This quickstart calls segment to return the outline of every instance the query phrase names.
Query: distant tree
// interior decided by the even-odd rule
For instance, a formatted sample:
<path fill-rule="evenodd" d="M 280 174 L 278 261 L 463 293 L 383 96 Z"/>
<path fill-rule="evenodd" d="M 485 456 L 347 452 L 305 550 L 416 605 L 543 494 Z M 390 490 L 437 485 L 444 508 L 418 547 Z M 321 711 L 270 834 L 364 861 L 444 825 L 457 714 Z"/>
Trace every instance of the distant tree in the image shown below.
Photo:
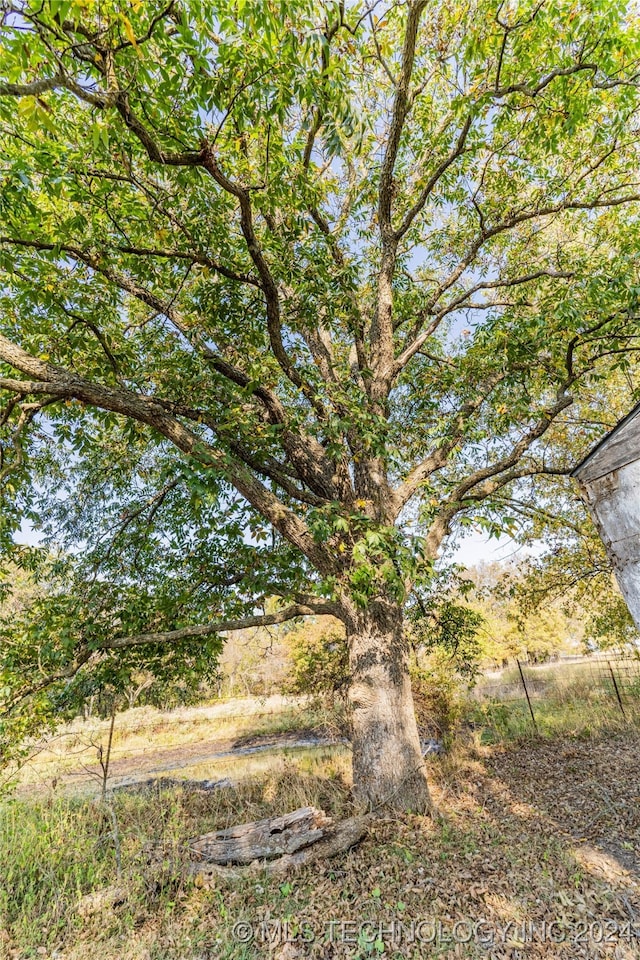
<path fill-rule="evenodd" d="M 471 609 L 481 616 L 482 622 L 478 629 L 476 641 L 480 649 L 479 660 L 485 664 L 505 663 L 517 657 L 543 663 L 558 654 L 578 651 L 584 636 L 587 613 L 571 601 L 568 593 L 561 596 L 550 590 L 546 593 L 542 585 L 544 577 L 534 575 L 533 570 L 540 570 L 541 556 L 532 560 L 526 556 L 518 562 L 482 564 L 464 573 L 473 584 L 468 601 Z"/>
<path fill-rule="evenodd" d="M 462 523 L 484 522 L 492 530 L 508 528 L 541 485 L 561 483 L 572 465 L 557 441 L 577 430 L 585 447 L 597 433 L 580 412 L 607 403 L 597 386 L 617 364 L 632 364 L 638 338 L 638 113 L 639 33 L 634 10 L 619 0 L 375 2 L 180 0 L 127 4 L 114 0 L 1 0 L 0 98 L 2 154 L 0 322 L 2 533 L 5 550 L 24 518 L 66 554 L 65 584 L 32 619 L 4 625 L 2 686 L 6 710 L 25 711 L 80 675 L 142 663 L 152 669 L 217 657 L 222 636 L 237 629 L 326 613 L 343 621 L 347 635 L 355 793 L 373 808 L 425 809 L 429 800 L 410 688 L 404 610 L 414 587 L 429 583 L 440 548 Z M 282 599 L 278 609 L 260 612 L 273 595 Z"/>
<path fill-rule="evenodd" d="M 225 697 L 242 696 L 262 696 L 281 692 L 289 664 L 286 631 L 292 627 L 289 622 L 280 627 L 266 628 L 260 627 L 248 630 L 235 632 L 229 636 L 221 653 L 219 665 L 220 676 L 219 685 L 220 695 Z"/>
<path fill-rule="evenodd" d="M 579 638 L 587 649 L 637 647 L 640 640 L 637 629 L 617 584 L 603 545 L 588 518 L 578 515 L 578 522 L 571 525 L 566 535 L 556 541 L 545 553 L 528 559 L 522 566 L 519 579 L 513 584 L 514 605 L 525 617 L 533 615 L 537 610 L 561 609 L 566 617 L 579 625 Z"/>

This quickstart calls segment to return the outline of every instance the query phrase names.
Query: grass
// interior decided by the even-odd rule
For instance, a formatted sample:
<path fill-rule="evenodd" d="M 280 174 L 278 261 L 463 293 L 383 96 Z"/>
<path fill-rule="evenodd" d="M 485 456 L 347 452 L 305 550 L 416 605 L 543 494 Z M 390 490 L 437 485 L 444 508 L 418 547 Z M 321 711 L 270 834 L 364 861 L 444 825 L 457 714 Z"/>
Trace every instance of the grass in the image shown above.
<path fill-rule="evenodd" d="M 533 736 L 554 737 L 561 735 L 588 737 L 601 732 L 623 730 L 630 724 L 636 726 L 640 721 L 640 692 L 637 681 L 621 686 L 624 714 L 621 709 L 611 681 L 604 671 L 595 675 L 591 664 L 578 663 L 561 665 L 553 664 L 526 670 L 526 678 L 535 724 L 532 719 L 517 668 L 512 668 L 503 672 L 498 681 L 488 682 L 481 680 L 467 706 L 466 720 L 477 729 L 483 743 L 508 742 Z"/>
<path fill-rule="evenodd" d="M 242 783 L 238 789 L 202 795 L 170 790 L 144 795 L 115 795 L 111 812 L 101 804 L 53 795 L 45 801 L 12 800 L 0 810 L 0 957 L 28 959 L 47 956 L 75 960 L 238 960 L 311 958 L 444 958 L 517 957 L 518 923 L 557 920 L 571 930 L 582 918 L 623 920 L 627 910 L 640 911 L 640 888 L 634 876 L 620 865 L 626 849 L 640 855 L 640 821 L 636 796 L 640 739 L 630 732 L 585 741 L 566 739 L 495 749 L 458 750 L 430 764 L 432 789 L 440 814 L 434 818 L 408 816 L 376 823 L 367 839 L 352 852 L 282 880 L 268 879 L 259 873 L 239 883 L 221 883 L 205 890 L 186 878 L 178 862 L 157 874 L 145 868 L 145 844 L 159 841 L 172 849 L 194 835 L 312 803 L 339 817 L 350 815 L 351 807 L 346 771 L 318 765 L 312 774 L 290 767 Z M 507 923 L 512 946 L 497 945 L 494 954 L 476 940 L 453 947 L 448 941 L 453 925 L 481 919 L 503 936 Z M 568 960 L 585 954 L 568 941 L 526 945 L 526 960 Z M 638 943 L 597 944 L 589 957 L 633 959 Z M 89 894 L 116 888 L 120 895 L 93 912 L 78 908 Z M 394 942 L 391 923 L 404 925 L 405 938 L 416 921 L 422 922 L 422 942 Z M 252 939 L 246 945 L 237 938 L 239 923 L 251 924 Z M 306 929 L 314 938 L 307 944 L 281 942 Z M 119 865 L 114 840 L 114 817 L 118 833 Z"/>
<path fill-rule="evenodd" d="M 145 768 L 152 773 L 165 767 L 173 773 L 187 777 L 234 777 L 269 771 L 274 762 L 274 754 L 244 760 L 239 757 L 211 760 L 210 754 L 227 751 L 230 745 L 249 736 L 276 736 L 302 730 L 341 735 L 341 720 L 335 713 L 303 698 L 275 696 L 222 702 L 164 712 L 148 707 L 131 709 L 117 716 L 111 758 L 113 775 L 127 775 Z M 552 664 L 526 669 L 538 734 L 545 736 L 569 735 L 588 736 L 600 730 L 617 729 L 640 720 L 640 690 L 624 689 L 636 696 L 625 698 L 625 714 L 623 718 L 611 684 L 606 676 L 595 678 L 590 664 Z M 77 774 L 78 788 L 95 788 L 98 778 L 83 772 L 82 767 L 90 767 L 96 775 L 97 746 L 106 744 L 109 720 L 75 721 L 39 749 L 20 772 L 19 781 L 23 788 L 50 783 L 56 778 Z M 461 708 L 461 719 L 478 730 L 483 743 L 499 743 L 536 735 L 516 667 L 502 672 L 498 681 L 481 678 L 471 699 Z M 291 752 L 290 756 L 303 760 L 304 752 Z M 434 729 L 441 727 L 437 717 Z"/>
<path fill-rule="evenodd" d="M 610 672 L 610 662 L 623 691 L 637 698 L 640 693 L 640 662 L 637 656 L 614 657 L 609 661 L 602 657 L 575 662 L 552 662 L 536 665 L 522 665 L 529 692 L 532 696 L 542 698 L 566 695 L 585 699 L 593 695 L 613 699 L 615 695 Z M 474 692 L 477 699 L 512 699 L 524 696 L 519 667 L 512 665 L 496 673 L 479 677 Z"/>
<path fill-rule="evenodd" d="M 331 777 L 335 773 L 348 767 L 350 758 L 350 747 L 344 744 L 338 744 L 325 747 L 299 748 L 275 748 L 259 754 L 242 757 L 230 757 L 212 762 L 207 761 L 180 767 L 179 776 L 194 780 L 230 778 L 234 781 L 248 777 L 257 777 L 277 772 L 281 769 L 294 768 L 303 773 L 326 773 Z"/>
<path fill-rule="evenodd" d="M 622 715 L 618 707 L 600 698 L 593 698 L 589 704 L 580 699 L 548 697 L 544 700 L 532 700 L 537 733 L 526 701 L 508 702 L 494 700 L 475 707 L 469 712 L 469 720 L 478 728 L 482 743 L 497 743 L 535 736 L 554 737 L 562 734 L 587 737 L 599 732 L 623 730 L 631 723 L 637 726 L 640 719 L 640 712 L 630 704 L 625 705 L 626 718 Z"/>
<path fill-rule="evenodd" d="M 533 737 L 526 701 L 471 702 L 466 719 L 476 726 L 474 736 L 429 764 L 438 817 L 407 817 L 376 823 L 369 837 L 356 850 L 279 882 L 258 874 L 241 882 L 202 889 L 186 876 L 179 853 L 189 837 L 311 804 L 338 818 L 351 814 L 347 749 L 340 747 L 253 758 L 252 772 L 235 789 L 204 793 L 167 789 L 139 794 L 116 793 L 105 803 L 74 797 L 60 787 L 27 797 L 24 791 L 0 803 L 0 960 L 29 960 L 44 956 L 61 960 L 291 960 L 300 957 L 336 958 L 407 957 L 479 958 L 488 956 L 486 944 L 446 942 L 453 923 L 487 918 L 499 931 L 507 924 L 559 919 L 566 924 L 609 919 L 620 925 L 631 915 L 640 916 L 640 823 L 637 770 L 640 759 L 640 736 L 634 723 L 625 723 L 613 699 L 590 687 L 577 671 L 533 702 L 542 738 Z M 210 737 L 213 728 L 230 740 L 246 734 L 273 733 L 326 724 L 327 716 L 305 704 L 280 703 L 279 711 L 266 715 L 260 700 L 239 710 L 228 704 L 160 714 L 150 709 L 136 710 L 119 718 L 119 757 L 134 757 L 142 742 L 158 735 L 166 748 Z M 521 944 L 496 945 L 495 957 L 514 959 L 519 948 L 529 960 L 572 960 L 582 955 L 574 942 Z M 439 922 L 445 936 L 416 944 L 388 942 L 389 923 Z M 589 956 L 633 960 L 640 954 L 640 941 L 616 937 L 615 943 L 595 945 Z M 174 852 L 162 869 L 149 870 L 146 851 L 151 842 Z M 197 778 L 223 775 L 223 766 L 193 764 L 179 774 Z M 310 922 L 314 942 L 273 944 L 268 938 L 293 937 Z M 55 769 L 55 751 L 34 761 L 39 774 Z M 252 938 L 247 944 L 238 940 L 237 923 L 251 923 Z M 80 723 L 67 732 L 69 739 L 84 734 Z M 94 739 L 105 736 L 105 725 L 94 724 Z M 228 771 L 236 778 L 241 772 L 235 759 Z M 78 760 L 70 751 L 64 770 Z"/>
<path fill-rule="evenodd" d="M 147 923 L 168 920 L 191 887 L 178 871 L 160 880 L 144 876 L 145 846 L 152 841 L 174 851 L 195 835 L 313 803 L 338 818 L 350 812 L 349 791 L 332 758 L 330 767 L 323 768 L 321 776 L 285 764 L 265 778 L 247 780 L 236 789 L 204 794 L 170 789 L 142 794 L 115 794 L 107 804 L 54 794 L 42 801 L 15 799 L 5 801 L 0 809 L 0 949 L 10 943 L 25 957 L 38 956 L 38 949 L 52 951 L 63 941 L 99 937 L 100 941 L 116 943 Z M 113 884 L 126 892 L 126 903 L 119 910 L 84 918 L 77 908 L 83 897 Z"/>

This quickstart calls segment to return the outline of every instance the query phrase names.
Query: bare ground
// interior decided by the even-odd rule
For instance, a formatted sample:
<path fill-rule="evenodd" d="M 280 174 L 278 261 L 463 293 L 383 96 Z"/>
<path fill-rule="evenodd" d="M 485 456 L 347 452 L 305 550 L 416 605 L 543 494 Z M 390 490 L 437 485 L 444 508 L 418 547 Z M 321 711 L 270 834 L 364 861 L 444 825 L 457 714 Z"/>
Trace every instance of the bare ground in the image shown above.
<path fill-rule="evenodd" d="M 308 748 L 325 745 L 331 746 L 335 741 L 307 730 L 276 735 L 253 736 L 239 741 L 232 739 L 214 739 L 173 747 L 148 748 L 134 756 L 117 759 L 110 762 L 108 782 L 111 787 L 138 782 L 209 763 L 213 765 L 222 761 L 229 763 L 263 752 Z M 37 785 L 41 789 L 48 788 L 53 784 L 57 790 L 79 789 L 83 792 L 97 792 L 102 774 L 99 764 L 89 762 L 68 770 Z M 34 792 L 34 784 L 18 786 L 18 795 L 24 796 Z"/>

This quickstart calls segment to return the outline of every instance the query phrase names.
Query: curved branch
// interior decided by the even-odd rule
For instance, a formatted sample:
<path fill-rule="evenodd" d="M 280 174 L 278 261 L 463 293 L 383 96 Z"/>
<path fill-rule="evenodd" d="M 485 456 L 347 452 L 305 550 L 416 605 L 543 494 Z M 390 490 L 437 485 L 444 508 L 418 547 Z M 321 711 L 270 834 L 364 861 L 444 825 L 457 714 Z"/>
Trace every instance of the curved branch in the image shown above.
<path fill-rule="evenodd" d="M 566 475 L 569 471 L 540 468 L 533 471 L 530 467 L 518 469 L 516 465 L 533 443 L 546 432 L 559 414 L 573 402 L 573 398 L 560 392 L 559 400 L 545 414 L 538 423 L 515 444 L 510 454 L 493 464 L 477 471 L 458 485 L 445 503 L 429 529 L 426 539 L 426 551 L 429 556 L 435 557 L 443 540 L 449 532 L 451 522 L 456 515 L 464 510 L 469 501 L 477 502 L 485 499 L 507 484 L 522 477 L 540 474 Z"/>
<path fill-rule="evenodd" d="M 530 430 L 526 432 L 514 446 L 509 454 L 495 463 L 479 470 L 463 481 L 456 487 L 449 502 L 458 502 L 470 491 L 484 481 L 488 481 L 515 466 L 532 444 L 546 432 L 559 414 L 573 403 L 573 398 L 561 389 L 557 401 Z M 482 488 L 485 496 L 494 491 L 487 486 Z"/>
<path fill-rule="evenodd" d="M 519 92 L 529 97 L 534 98 L 552 82 L 555 78 L 571 76 L 581 72 L 592 72 L 595 76 L 600 68 L 597 63 L 576 63 L 569 67 L 563 68 L 556 68 L 543 77 L 533 86 L 526 83 L 515 83 L 502 87 L 498 87 L 493 90 L 494 95 L 496 99 L 500 99 L 513 93 Z"/>
<path fill-rule="evenodd" d="M 105 264 L 95 255 L 71 245 L 55 245 L 51 243 L 0 236 L 0 243 L 10 244 L 48 251 L 59 250 L 80 261 L 128 294 L 167 318 L 191 346 L 196 348 L 217 373 L 244 390 L 253 382 L 246 373 L 218 354 L 189 325 L 172 303 L 165 303 L 161 298 L 126 275 Z M 257 384 L 252 394 L 262 403 L 268 414 L 271 423 L 285 428 L 282 432 L 282 442 L 285 452 L 291 459 L 304 482 L 321 498 L 336 499 L 336 483 L 348 494 L 350 486 L 347 476 L 338 477 L 321 444 L 312 436 L 300 428 L 293 430 L 287 425 L 288 419 L 285 409 L 276 394 L 265 386 Z"/>
<path fill-rule="evenodd" d="M 241 619 L 225 620 L 207 624 L 190 626 L 171 631 L 142 633 L 127 637 L 116 637 L 92 648 L 84 643 L 72 663 L 15 694 L 5 705 L 2 714 L 6 715 L 22 701 L 61 680 L 71 680 L 83 666 L 102 653 L 143 645 L 165 645 L 191 639 L 202 639 L 217 634 L 234 632 L 264 626 L 271 626 L 283 623 L 295 618 L 318 615 L 336 615 L 335 605 L 319 602 L 312 607 L 307 604 L 296 604 L 271 614 L 258 615 Z"/>
<path fill-rule="evenodd" d="M 0 96 L 22 97 L 27 96 L 38 96 L 45 91 L 65 90 L 73 94 L 78 99 L 102 110 L 115 108 L 121 116 L 125 124 L 141 143 L 151 160 L 165 165 L 178 166 L 197 166 L 202 164 L 202 150 L 189 150 L 178 153 L 165 151 L 135 115 L 131 109 L 127 93 L 116 88 L 106 91 L 102 90 L 94 91 L 88 90 L 66 74 L 58 72 L 55 76 L 25 84 L 19 84 L 4 82 L 0 83 Z"/>
<path fill-rule="evenodd" d="M 462 429 L 469 418 L 478 411 L 497 385 L 506 378 L 507 373 L 500 371 L 487 380 L 481 393 L 476 396 L 473 400 L 463 404 L 454 416 L 451 424 L 452 436 L 448 441 L 438 446 L 409 472 L 404 481 L 393 493 L 393 512 L 395 517 L 409 501 L 428 477 L 446 465 L 450 455 L 462 438 Z"/>
<path fill-rule="evenodd" d="M 441 282 L 431 296 L 423 314 L 424 319 L 431 315 L 432 320 L 427 329 L 416 334 L 415 338 L 394 361 L 394 376 L 398 373 L 436 330 L 443 318 L 457 306 L 462 306 L 467 298 L 476 290 L 510 286 L 546 275 L 562 279 L 567 277 L 561 272 L 540 271 L 521 280 L 503 281 L 479 284 L 465 292 L 459 298 L 438 311 L 433 310 L 442 297 L 460 278 L 475 260 L 478 253 L 488 240 L 507 232 L 524 223 L 569 211 L 591 210 L 611 207 L 640 202 L 640 192 L 614 197 L 605 197 L 601 195 L 591 200 L 574 200 L 568 199 L 562 202 L 517 212 L 491 227 L 482 230 L 470 245 L 467 252 L 458 265 L 445 280 Z M 414 333 L 420 330 L 421 322 L 414 327 Z M 623 189 L 625 185 L 620 185 L 611 190 Z"/>
<path fill-rule="evenodd" d="M 334 570 L 334 562 L 329 551 L 315 542 L 306 524 L 252 473 L 249 466 L 208 443 L 184 425 L 177 417 L 167 412 L 163 403 L 153 397 L 137 394 L 123 387 L 114 387 L 87 380 L 71 371 L 35 358 L 0 334 L 0 359 L 27 376 L 33 377 L 32 382 L 1 377 L 0 388 L 23 395 L 29 393 L 78 400 L 84 404 L 112 411 L 146 424 L 159 432 L 184 453 L 191 456 L 204 466 L 215 469 L 292 544 L 302 551 L 322 573 Z"/>
<path fill-rule="evenodd" d="M 58 89 L 64 86 L 64 79 L 59 73 L 54 76 L 49 78 L 44 78 L 24 84 L 11 83 L 7 82 L 0 82 L 0 96 L 24 97 L 29 96 L 37 97 L 46 92 Z"/>
<path fill-rule="evenodd" d="M 316 393 L 303 378 L 290 358 L 284 345 L 282 333 L 282 320 L 278 287 L 257 236 L 254 223 L 252 206 L 248 189 L 242 185 L 232 180 L 221 170 L 211 145 L 207 143 L 202 152 L 202 165 L 220 187 L 238 200 L 240 211 L 240 225 L 249 253 L 261 279 L 261 286 L 264 294 L 267 314 L 267 328 L 272 351 L 286 377 L 301 391 L 316 412 L 323 419 L 327 418 L 321 403 L 317 400 Z"/>

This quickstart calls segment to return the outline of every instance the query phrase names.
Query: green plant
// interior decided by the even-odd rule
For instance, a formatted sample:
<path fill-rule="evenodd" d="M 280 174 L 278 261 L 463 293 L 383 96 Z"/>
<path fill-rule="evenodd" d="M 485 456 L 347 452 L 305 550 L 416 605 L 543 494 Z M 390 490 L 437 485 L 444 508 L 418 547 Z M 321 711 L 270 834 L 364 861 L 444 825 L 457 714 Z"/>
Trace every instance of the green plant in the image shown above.
<path fill-rule="evenodd" d="M 417 602 L 411 606 L 408 621 L 408 631 L 410 642 L 418 656 L 440 651 L 448 660 L 450 669 L 471 682 L 478 672 L 482 651 L 480 632 L 485 623 L 485 618 L 481 613 L 456 598 L 454 592 L 454 599 L 432 599 L 426 603 L 416 593 Z M 458 580 L 451 586 L 452 591 L 460 588 L 460 582 L 465 583 Z"/>
<path fill-rule="evenodd" d="M 344 701 L 348 687 L 349 673 L 348 650 L 344 631 L 339 623 L 326 618 L 320 621 L 309 623 L 288 632 L 285 637 L 291 662 L 289 674 L 285 681 L 285 688 L 288 692 L 296 694 L 307 694 L 325 701 L 332 706 L 338 701 Z"/>
<path fill-rule="evenodd" d="M 469 682 L 455 670 L 450 657 L 444 649 L 438 648 L 420 660 L 414 660 L 410 670 L 413 693 L 419 727 L 423 736 L 437 738 L 450 745 L 467 710 Z"/>

